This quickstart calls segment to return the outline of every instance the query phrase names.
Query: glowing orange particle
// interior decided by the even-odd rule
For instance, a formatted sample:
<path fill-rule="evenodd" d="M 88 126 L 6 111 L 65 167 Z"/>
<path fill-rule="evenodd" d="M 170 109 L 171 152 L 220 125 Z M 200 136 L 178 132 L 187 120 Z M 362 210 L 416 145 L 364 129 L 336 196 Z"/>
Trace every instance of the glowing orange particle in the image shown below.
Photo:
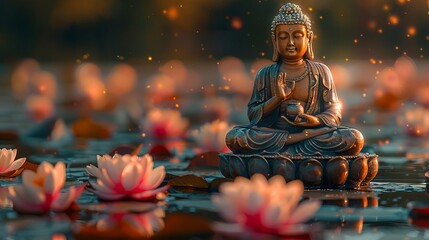
<path fill-rule="evenodd" d="M 415 27 L 409 27 L 408 29 L 408 33 L 410 36 L 414 36 L 416 34 L 416 30 Z"/>
<path fill-rule="evenodd" d="M 370 61 L 372 64 L 376 64 L 377 63 L 375 59 L 371 58 Z"/>
<path fill-rule="evenodd" d="M 383 8 L 385 11 L 389 11 L 390 10 L 390 6 L 386 4 L 383 6 Z"/>
<path fill-rule="evenodd" d="M 370 21 L 369 23 L 368 21 L 368 27 L 371 29 L 375 29 L 375 28 L 377 25 L 378 24 L 374 21 Z"/>
<path fill-rule="evenodd" d="M 393 25 L 397 25 L 399 22 L 399 18 L 396 16 L 390 16 L 389 18 L 389 22 Z"/>
<path fill-rule="evenodd" d="M 177 8 L 173 7 L 170 7 L 166 12 L 167 17 L 171 20 L 175 20 L 178 16 L 178 12 Z"/>
<path fill-rule="evenodd" d="M 241 19 L 242 18 L 237 17 L 233 17 L 230 22 L 232 28 L 236 30 L 238 30 L 242 29 L 243 23 Z"/>

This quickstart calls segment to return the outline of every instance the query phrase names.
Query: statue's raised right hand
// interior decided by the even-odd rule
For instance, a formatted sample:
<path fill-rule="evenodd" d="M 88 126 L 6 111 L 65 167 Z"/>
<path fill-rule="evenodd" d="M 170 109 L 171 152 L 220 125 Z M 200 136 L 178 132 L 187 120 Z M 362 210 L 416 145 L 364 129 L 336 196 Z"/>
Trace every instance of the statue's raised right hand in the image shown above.
<path fill-rule="evenodd" d="M 282 101 L 283 101 L 287 100 L 290 96 L 292 92 L 292 89 L 286 86 L 286 73 L 281 72 L 277 78 L 277 87 L 276 96 Z"/>

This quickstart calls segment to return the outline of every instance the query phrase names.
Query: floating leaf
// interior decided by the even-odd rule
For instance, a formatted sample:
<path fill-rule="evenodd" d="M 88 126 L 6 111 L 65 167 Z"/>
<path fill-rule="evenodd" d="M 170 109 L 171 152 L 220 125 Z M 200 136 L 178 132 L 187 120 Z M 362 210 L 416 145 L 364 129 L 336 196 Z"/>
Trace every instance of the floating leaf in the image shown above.
<path fill-rule="evenodd" d="M 210 151 L 212 152 L 208 152 L 200 154 L 191 159 L 190 163 L 187 168 L 189 170 L 205 169 L 210 168 L 219 168 L 219 163 L 220 161 L 218 152 Z"/>
<path fill-rule="evenodd" d="M 233 179 L 225 178 L 217 178 L 215 179 L 209 183 L 209 184 L 208 188 L 209 192 L 219 192 L 219 189 L 220 185 L 226 182 L 233 182 Z"/>
<path fill-rule="evenodd" d="M 190 175 L 186 175 L 178 177 L 173 179 L 168 182 L 169 185 L 175 188 L 191 188 L 204 189 L 208 189 L 208 185 L 207 181 L 202 178 L 195 175 L 189 174 Z"/>
<path fill-rule="evenodd" d="M 95 121 L 88 117 L 83 117 L 72 124 L 72 128 L 73 132 L 76 137 L 85 138 L 106 139 L 110 138 L 112 134 L 109 128 L 103 124 Z"/>
<path fill-rule="evenodd" d="M 149 153 L 153 158 L 155 160 L 165 160 L 170 158 L 174 155 L 163 145 L 156 145 L 150 149 Z"/>
<path fill-rule="evenodd" d="M 14 140 L 18 139 L 18 135 L 17 132 L 10 130 L 1 130 L 0 133 L 0 139 L 3 140 Z"/>

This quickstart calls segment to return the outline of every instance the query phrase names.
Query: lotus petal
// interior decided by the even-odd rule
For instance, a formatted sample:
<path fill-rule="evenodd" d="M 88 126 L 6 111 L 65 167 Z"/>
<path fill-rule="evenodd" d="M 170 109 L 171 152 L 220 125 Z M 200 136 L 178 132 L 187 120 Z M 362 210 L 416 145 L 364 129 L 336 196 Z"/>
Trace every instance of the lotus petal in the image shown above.
<path fill-rule="evenodd" d="M 69 191 L 59 194 L 59 197 L 53 202 L 51 206 L 52 210 L 57 211 L 63 211 L 69 208 L 72 202 L 79 198 L 83 191 L 85 187 L 85 185 L 81 185 L 76 188 L 74 186 L 70 187 Z"/>
<path fill-rule="evenodd" d="M 5 172 L 10 172 L 18 169 L 25 163 L 26 159 L 27 158 L 21 158 L 16 160 L 3 172 L 7 173 Z"/>
<path fill-rule="evenodd" d="M 153 190 L 150 190 L 139 193 L 133 194 L 130 196 L 134 199 L 139 200 L 146 200 L 155 199 L 157 194 L 159 193 L 166 192 L 169 188 L 171 186 L 167 185 Z"/>
<path fill-rule="evenodd" d="M 140 164 L 132 163 L 127 165 L 122 173 L 122 179 L 121 177 L 122 182 L 122 186 L 123 186 L 125 191 L 131 191 L 135 189 L 140 183 L 142 179 L 141 177 L 143 170 Z"/>

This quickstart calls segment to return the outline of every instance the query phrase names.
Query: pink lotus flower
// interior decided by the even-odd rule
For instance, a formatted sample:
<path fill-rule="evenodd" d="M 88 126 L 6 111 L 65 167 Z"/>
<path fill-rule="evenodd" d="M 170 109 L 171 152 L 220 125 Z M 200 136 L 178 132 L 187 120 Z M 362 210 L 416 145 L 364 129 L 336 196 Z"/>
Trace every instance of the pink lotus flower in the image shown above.
<path fill-rule="evenodd" d="M 28 115 L 30 115 L 32 119 L 36 121 L 37 122 L 41 122 L 51 116 L 54 115 L 55 111 L 55 107 L 53 102 L 52 99 L 46 96 L 42 95 L 31 95 L 33 96 L 29 96 L 26 100 L 26 108 Z"/>
<path fill-rule="evenodd" d="M 229 150 L 226 145 L 225 140 L 226 134 L 232 127 L 226 122 L 217 120 L 211 123 L 207 123 L 200 127 L 200 129 L 194 132 L 194 136 L 200 148 L 196 151 L 201 152 L 215 151 L 222 152 L 228 152 Z"/>
<path fill-rule="evenodd" d="M 17 152 L 17 150 L 15 149 L 10 149 L 2 148 L 0 154 L 0 177 L 5 176 L 12 176 L 16 172 L 21 170 L 18 170 L 22 167 L 26 160 L 26 158 L 22 158 L 15 160 Z"/>
<path fill-rule="evenodd" d="M 176 110 L 165 109 L 153 108 L 148 112 L 147 116 L 143 121 L 143 130 L 148 137 L 154 137 L 159 139 L 174 138 L 180 138 L 184 136 L 186 129 L 188 125 L 188 120 L 182 117 L 180 112 Z"/>
<path fill-rule="evenodd" d="M 57 211 L 64 211 L 68 209 L 74 200 L 76 200 L 81 194 L 84 189 L 84 185 L 81 185 L 76 188 L 73 186 L 66 192 L 61 193 L 66 177 L 65 163 L 59 162 L 54 166 L 47 162 L 42 162 L 39 166 L 36 173 L 26 169 L 23 173 L 23 185 L 10 187 L 9 190 L 9 198 L 13 203 L 13 207 L 17 212 L 37 214 L 45 213 L 50 210 Z"/>
<path fill-rule="evenodd" d="M 162 183 L 166 173 L 164 166 L 160 166 L 154 169 L 153 168 L 154 163 L 151 156 L 147 154 L 142 157 L 127 154 L 125 155 L 116 154 L 112 157 L 106 154 L 107 155 L 97 157 L 98 168 L 93 165 L 88 165 L 86 169 L 88 174 L 97 178 L 97 182 L 91 182 L 96 194 L 102 199 L 107 200 L 116 200 L 129 197 L 138 200 L 148 200 L 161 199 L 165 196 L 164 192 L 168 190 L 169 185 L 155 189 Z"/>
<path fill-rule="evenodd" d="M 320 202 L 316 201 L 307 201 L 297 206 L 304 191 L 303 182 L 296 180 L 286 184 L 284 178 L 278 175 L 272 177 L 267 181 L 263 175 L 259 174 L 254 174 L 250 180 L 242 177 L 237 177 L 234 182 L 224 184 L 220 186 L 220 195 L 211 197 L 213 202 L 218 208 L 223 218 L 232 223 L 219 223 L 214 226 L 215 230 L 226 233 L 237 233 L 250 232 L 262 234 L 276 234 L 281 235 L 295 233 L 297 229 L 302 230 L 300 223 L 307 221 L 320 208 Z"/>

